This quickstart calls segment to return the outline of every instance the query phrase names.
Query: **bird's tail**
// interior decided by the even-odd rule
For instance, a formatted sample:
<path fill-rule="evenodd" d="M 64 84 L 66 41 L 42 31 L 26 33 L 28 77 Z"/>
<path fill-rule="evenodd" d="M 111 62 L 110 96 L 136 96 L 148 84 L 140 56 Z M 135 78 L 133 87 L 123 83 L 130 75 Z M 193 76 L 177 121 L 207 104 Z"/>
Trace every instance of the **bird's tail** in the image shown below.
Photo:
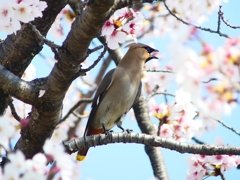
<path fill-rule="evenodd" d="M 105 131 L 102 129 L 95 129 L 90 126 L 86 128 L 86 133 L 85 131 L 86 136 L 94 135 L 103 133 Z M 78 151 L 76 158 L 76 160 L 81 161 L 83 161 L 85 159 L 88 152 L 89 148 L 85 148 L 87 149 L 84 149 L 80 151 Z"/>
<path fill-rule="evenodd" d="M 78 151 L 76 158 L 76 160 L 81 161 L 83 161 L 86 157 L 87 153 L 89 149 L 89 148 L 85 149 L 84 149 L 80 151 Z"/>

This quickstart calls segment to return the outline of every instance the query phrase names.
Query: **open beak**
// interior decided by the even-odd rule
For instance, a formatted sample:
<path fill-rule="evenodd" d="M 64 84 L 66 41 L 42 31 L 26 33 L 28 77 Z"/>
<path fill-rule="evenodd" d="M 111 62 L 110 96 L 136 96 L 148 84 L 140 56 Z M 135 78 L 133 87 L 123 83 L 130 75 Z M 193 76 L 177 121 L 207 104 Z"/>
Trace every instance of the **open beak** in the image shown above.
<path fill-rule="evenodd" d="M 148 50 L 148 51 L 150 55 L 150 57 L 145 61 L 147 62 L 151 60 L 152 59 L 159 59 L 159 58 L 153 55 L 151 54 L 155 52 L 160 52 L 157 50 L 152 48 Z"/>

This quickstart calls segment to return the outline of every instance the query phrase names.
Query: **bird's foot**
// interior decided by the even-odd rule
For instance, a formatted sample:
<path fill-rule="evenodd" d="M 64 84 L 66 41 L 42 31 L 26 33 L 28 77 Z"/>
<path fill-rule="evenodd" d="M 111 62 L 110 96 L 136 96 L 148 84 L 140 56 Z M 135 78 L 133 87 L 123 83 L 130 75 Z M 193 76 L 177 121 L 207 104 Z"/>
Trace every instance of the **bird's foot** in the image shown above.
<path fill-rule="evenodd" d="M 130 133 L 134 131 L 130 129 L 127 129 L 122 132 L 126 132 L 130 134 Z"/>
<path fill-rule="evenodd" d="M 104 125 L 103 123 L 102 125 L 104 132 L 103 133 L 107 136 L 111 134 L 112 132 L 113 134 L 113 130 L 106 130 L 105 126 Z"/>
<path fill-rule="evenodd" d="M 126 129 L 126 131 L 122 126 L 118 125 L 118 127 L 123 131 L 121 132 L 125 132 L 130 133 L 134 131 L 130 129 Z"/>
<path fill-rule="evenodd" d="M 114 132 L 113 130 L 105 130 L 103 133 L 107 136 Z"/>

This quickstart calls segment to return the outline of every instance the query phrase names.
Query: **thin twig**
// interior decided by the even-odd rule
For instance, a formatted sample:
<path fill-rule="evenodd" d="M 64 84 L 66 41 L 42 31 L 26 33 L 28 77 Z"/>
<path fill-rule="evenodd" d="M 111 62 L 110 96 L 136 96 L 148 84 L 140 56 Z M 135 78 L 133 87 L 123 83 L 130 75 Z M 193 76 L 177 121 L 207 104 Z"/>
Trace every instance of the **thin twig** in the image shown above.
<path fill-rule="evenodd" d="M 240 26 L 236 26 L 232 25 L 229 23 L 228 24 L 228 20 L 225 19 L 223 15 L 224 14 L 222 10 L 221 11 L 222 6 L 219 6 L 219 12 L 218 13 L 222 21 L 229 27 L 232 27 L 230 28 L 236 29 L 240 28 Z"/>
<path fill-rule="evenodd" d="M 72 112 L 73 115 L 78 118 L 81 119 L 89 117 L 89 115 L 81 115 L 75 112 Z"/>
<path fill-rule="evenodd" d="M 66 120 L 70 115 L 70 114 L 74 112 L 74 110 L 75 110 L 83 103 L 88 103 L 92 102 L 92 98 L 85 98 L 80 100 L 68 111 L 68 113 L 57 123 L 59 124 Z"/>
<path fill-rule="evenodd" d="M 198 144 L 205 144 L 205 143 L 194 137 L 192 137 L 192 140 L 196 142 Z"/>
<path fill-rule="evenodd" d="M 218 12 L 218 16 L 217 27 L 217 32 L 220 32 L 221 24 L 221 19 L 220 12 Z"/>
<path fill-rule="evenodd" d="M 165 94 L 164 95 L 165 104 L 169 103 L 168 102 L 167 95 Z M 168 91 L 164 90 L 165 93 L 167 92 Z"/>
<path fill-rule="evenodd" d="M 161 133 L 161 127 L 162 123 L 160 122 L 159 121 L 157 134 L 159 137 Z"/>
<path fill-rule="evenodd" d="M 156 70 L 152 69 L 148 69 L 143 71 L 150 72 L 157 72 L 170 73 L 175 73 L 173 71 L 165 70 Z"/>
<path fill-rule="evenodd" d="M 96 47 L 92 49 L 88 49 L 87 52 L 87 54 L 90 54 L 103 48 L 103 45 L 98 45 L 100 46 L 96 46 Z"/>
<path fill-rule="evenodd" d="M 6 99 L 9 106 L 11 110 L 11 112 L 13 116 L 18 122 L 22 119 L 17 113 L 15 108 L 13 104 L 13 100 L 11 96 L 8 96 Z"/>
<path fill-rule="evenodd" d="M 206 81 L 202 81 L 202 83 L 210 83 L 208 82 L 219 80 L 216 78 L 210 78 L 210 79 Z"/>
<path fill-rule="evenodd" d="M 213 30 L 209 28 L 204 28 L 200 26 L 195 25 L 185 21 L 184 20 L 180 18 L 170 10 L 166 3 L 166 0 L 163 0 L 164 5 L 170 14 L 178 20 L 182 22 L 184 24 L 190 26 L 192 26 L 198 29 L 212 33 L 215 33 L 219 35 L 220 36 L 222 36 L 228 38 L 230 37 L 226 34 L 224 34 L 217 30 L 218 31 Z M 220 30 L 220 27 L 217 28 Z M 218 25 L 219 27 L 219 24 Z"/>
<path fill-rule="evenodd" d="M 212 117 L 209 117 L 212 119 L 216 121 L 228 129 L 232 131 L 238 135 L 240 136 L 240 133 L 238 131 L 224 123 L 223 121 L 216 119 Z"/>
<path fill-rule="evenodd" d="M 150 98 L 146 100 L 148 100 L 152 97 L 156 95 L 162 95 L 175 97 L 175 95 L 171 93 L 163 92 L 154 92 L 156 93 L 152 93 L 150 97 L 147 98 Z"/>
<path fill-rule="evenodd" d="M 56 167 L 56 162 L 55 160 L 51 167 L 47 176 L 46 180 L 52 180 L 56 174 L 55 170 L 54 170 Z"/>
<path fill-rule="evenodd" d="M 32 29 L 40 39 L 42 39 L 45 44 L 48 45 L 51 49 L 55 49 L 55 50 L 61 47 L 61 46 L 58 45 L 51 41 L 47 39 L 45 39 L 47 38 L 43 36 L 36 27 L 36 26 L 30 23 L 29 24 L 31 25 Z"/>
<path fill-rule="evenodd" d="M 85 69 L 81 69 L 79 73 L 80 74 L 84 74 L 94 68 L 103 57 L 107 50 L 107 46 L 104 46 L 104 50 L 103 51 L 99 56 L 97 59 L 98 60 L 95 60 L 93 64 L 87 68 Z"/>
<path fill-rule="evenodd" d="M 154 97 L 154 95 L 157 91 L 159 89 L 159 85 L 156 85 L 149 95 L 147 96 L 146 101 L 150 101 L 149 100 L 153 95 Z"/>

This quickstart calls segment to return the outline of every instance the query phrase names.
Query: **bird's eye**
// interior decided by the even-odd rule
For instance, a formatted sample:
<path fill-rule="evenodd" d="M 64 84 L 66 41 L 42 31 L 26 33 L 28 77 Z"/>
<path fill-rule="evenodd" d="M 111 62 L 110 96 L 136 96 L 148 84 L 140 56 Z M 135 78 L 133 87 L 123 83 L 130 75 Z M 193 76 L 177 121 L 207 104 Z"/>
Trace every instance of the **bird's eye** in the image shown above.
<path fill-rule="evenodd" d="M 145 48 L 148 52 L 150 55 L 151 51 L 151 48 L 149 47 L 145 47 Z"/>
<path fill-rule="evenodd" d="M 144 47 L 144 49 L 146 49 L 150 55 L 152 52 L 158 51 L 150 47 Z"/>

